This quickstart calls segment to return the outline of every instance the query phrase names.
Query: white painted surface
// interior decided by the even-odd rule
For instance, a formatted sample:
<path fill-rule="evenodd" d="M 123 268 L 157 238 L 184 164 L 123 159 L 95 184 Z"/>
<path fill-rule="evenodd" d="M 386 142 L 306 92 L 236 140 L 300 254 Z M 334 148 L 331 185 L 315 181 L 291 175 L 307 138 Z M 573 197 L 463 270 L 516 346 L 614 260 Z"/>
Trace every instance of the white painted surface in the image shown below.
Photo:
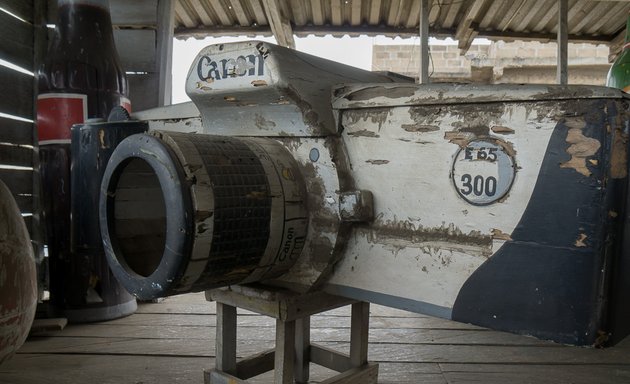
<path fill-rule="evenodd" d="M 467 114 L 457 113 L 447 105 L 426 108 L 428 116 L 423 123 L 437 130 L 425 132 L 409 132 L 401 128 L 419 123 L 412 118 L 409 107 L 391 108 L 381 120 L 360 114 L 369 110 L 342 110 L 343 137 L 348 150 L 357 187 L 373 192 L 376 220 L 372 225 L 355 229 L 343 260 L 337 264 L 330 283 L 451 308 L 463 283 L 479 266 L 496 252 L 518 223 L 531 197 L 548 143 L 556 122 L 552 117 L 559 111 L 536 109 L 535 104 L 509 103 L 498 113 L 493 114 L 486 104 L 478 104 Z M 468 127 L 475 124 L 474 119 L 486 119 L 483 124 L 510 128 L 515 132 L 508 134 L 494 134 L 491 130 L 489 135 L 514 147 L 517 170 L 512 187 L 506 197 L 498 202 L 484 206 L 470 204 L 459 195 L 451 178 L 451 170 L 460 146 L 444 138 L 459 127 Z M 492 245 L 476 245 L 464 239 L 474 239 L 482 236 L 493 237 Z M 443 233 L 440 238 L 432 239 L 431 233 Z"/>

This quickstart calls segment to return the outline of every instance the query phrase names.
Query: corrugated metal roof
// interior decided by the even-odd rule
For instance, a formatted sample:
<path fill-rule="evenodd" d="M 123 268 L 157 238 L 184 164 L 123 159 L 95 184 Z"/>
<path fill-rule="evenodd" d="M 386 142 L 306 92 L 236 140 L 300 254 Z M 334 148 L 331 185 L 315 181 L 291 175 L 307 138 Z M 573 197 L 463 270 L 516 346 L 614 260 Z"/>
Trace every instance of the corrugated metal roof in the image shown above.
<path fill-rule="evenodd" d="M 420 0 L 177 0 L 175 8 L 176 37 L 202 37 L 210 35 L 275 35 L 279 42 L 284 38 L 292 40 L 292 36 L 319 35 L 350 36 L 367 35 L 409 36 L 418 35 Z M 449 36 L 460 39 L 460 48 L 467 49 L 473 37 L 487 37 L 493 39 L 520 39 L 555 40 L 558 22 L 558 0 L 429 0 L 430 35 L 442 37 Z M 602 1 L 568 0 L 569 40 L 575 41 L 601 42 L 619 44 L 623 41 L 626 19 L 630 10 L 630 1 Z"/>

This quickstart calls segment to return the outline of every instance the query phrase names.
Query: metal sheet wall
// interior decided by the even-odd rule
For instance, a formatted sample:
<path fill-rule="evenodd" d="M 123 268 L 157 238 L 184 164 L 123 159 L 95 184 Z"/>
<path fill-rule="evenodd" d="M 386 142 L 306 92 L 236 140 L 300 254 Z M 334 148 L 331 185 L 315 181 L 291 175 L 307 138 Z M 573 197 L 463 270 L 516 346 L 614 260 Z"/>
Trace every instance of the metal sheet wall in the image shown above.
<path fill-rule="evenodd" d="M 39 244 L 38 227 L 38 176 L 35 170 L 37 166 L 37 148 L 35 144 L 35 117 L 34 99 L 35 80 L 34 76 L 45 35 L 45 25 L 39 22 L 45 6 L 42 2 L 30 0 L 5 0 L 0 3 L 0 64 L 0 80 L 3 90 L 0 94 L 0 179 L 11 189 L 37 246 Z"/>

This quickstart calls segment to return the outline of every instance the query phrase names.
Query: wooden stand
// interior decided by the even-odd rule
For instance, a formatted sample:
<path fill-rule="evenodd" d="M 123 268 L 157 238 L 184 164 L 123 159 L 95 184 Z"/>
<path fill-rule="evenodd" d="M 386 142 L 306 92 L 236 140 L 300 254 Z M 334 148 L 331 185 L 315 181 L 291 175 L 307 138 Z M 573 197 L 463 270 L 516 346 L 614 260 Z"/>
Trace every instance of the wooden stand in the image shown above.
<path fill-rule="evenodd" d="M 273 289 L 250 286 L 235 286 L 227 288 L 206 291 L 207 300 L 216 302 L 217 309 L 216 362 L 215 369 L 204 370 L 204 383 L 209 384 L 247 384 L 247 379 L 275 369 L 274 384 L 308 383 L 310 361 L 341 373 L 321 383 L 328 384 L 376 384 L 378 374 L 378 364 L 368 363 L 367 358 L 369 318 L 369 303 L 361 302 L 320 292 L 301 294 L 279 289 Z M 259 313 L 276 319 L 276 346 L 272 349 L 236 362 L 236 307 Z M 352 304 L 350 351 L 350 356 L 310 342 L 310 315 Z"/>

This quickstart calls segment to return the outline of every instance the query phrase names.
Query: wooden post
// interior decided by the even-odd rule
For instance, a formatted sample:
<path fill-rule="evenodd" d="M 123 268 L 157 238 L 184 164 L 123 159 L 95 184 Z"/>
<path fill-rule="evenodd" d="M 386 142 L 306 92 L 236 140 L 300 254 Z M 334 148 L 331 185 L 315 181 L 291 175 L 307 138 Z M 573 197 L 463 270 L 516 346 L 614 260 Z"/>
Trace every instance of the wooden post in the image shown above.
<path fill-rule="evenodd" d="M 352 304 L 351 317 L 350 359 L 352 367 L 359 367 L 367 364 L 368 348 L 369 316 L 369 303 L 365 302 L 359 302 Z"/>
<path fill-rule="evenodd" d="M 295 341 L 295 358 L 294 367 L 295 382 L 301 384 L 306 384 L 309 380 L 309 366 L 310 358 L 309 354 L 310 346 L 310 315 L 296 320 Z"/>
<path fill-rule="evenodd" d="M 429 22 L 428 18 L 429 12 L 429 7 L 428 0 L 420 0 L 419 34 L 420 36 L 420 67 L 418 83 L 421 84 L 425 84 L 429 83 L 429 47 L 428 43 L 429 33 Z"/>
<path fill-rule="evenodd" d="M 276 321 L 276 344 L 274 370 L 275 384 L 293 384 L 294 355 L 295 337 L 295 321 L 285 321 L 278 319 Z"/>
<path fill-rule="evenodd" d="M 172 102 L 172 62 L 173 50 L 174 28 L 174 8 L 175 0 L 159 0 L 158 7 L 157 32 L 157 57 L 159 78 L 158 83 L 159 83 L 158 106 L 170 105 Z"/>
<path fill-rule="evenodd" d="M 216 329 L 216 369 L 229 374 L 236 374 L 236 307 L 218 302 L 216 304 L 216 316 L 217 320 Z"/>
<path fill-rule="evenodd" d="M 568 84 L 568 0 L 558 0 L 558 19 L 557 42 L 558 47 L 557 60 L 557 83 L 563 85 Z"/>

